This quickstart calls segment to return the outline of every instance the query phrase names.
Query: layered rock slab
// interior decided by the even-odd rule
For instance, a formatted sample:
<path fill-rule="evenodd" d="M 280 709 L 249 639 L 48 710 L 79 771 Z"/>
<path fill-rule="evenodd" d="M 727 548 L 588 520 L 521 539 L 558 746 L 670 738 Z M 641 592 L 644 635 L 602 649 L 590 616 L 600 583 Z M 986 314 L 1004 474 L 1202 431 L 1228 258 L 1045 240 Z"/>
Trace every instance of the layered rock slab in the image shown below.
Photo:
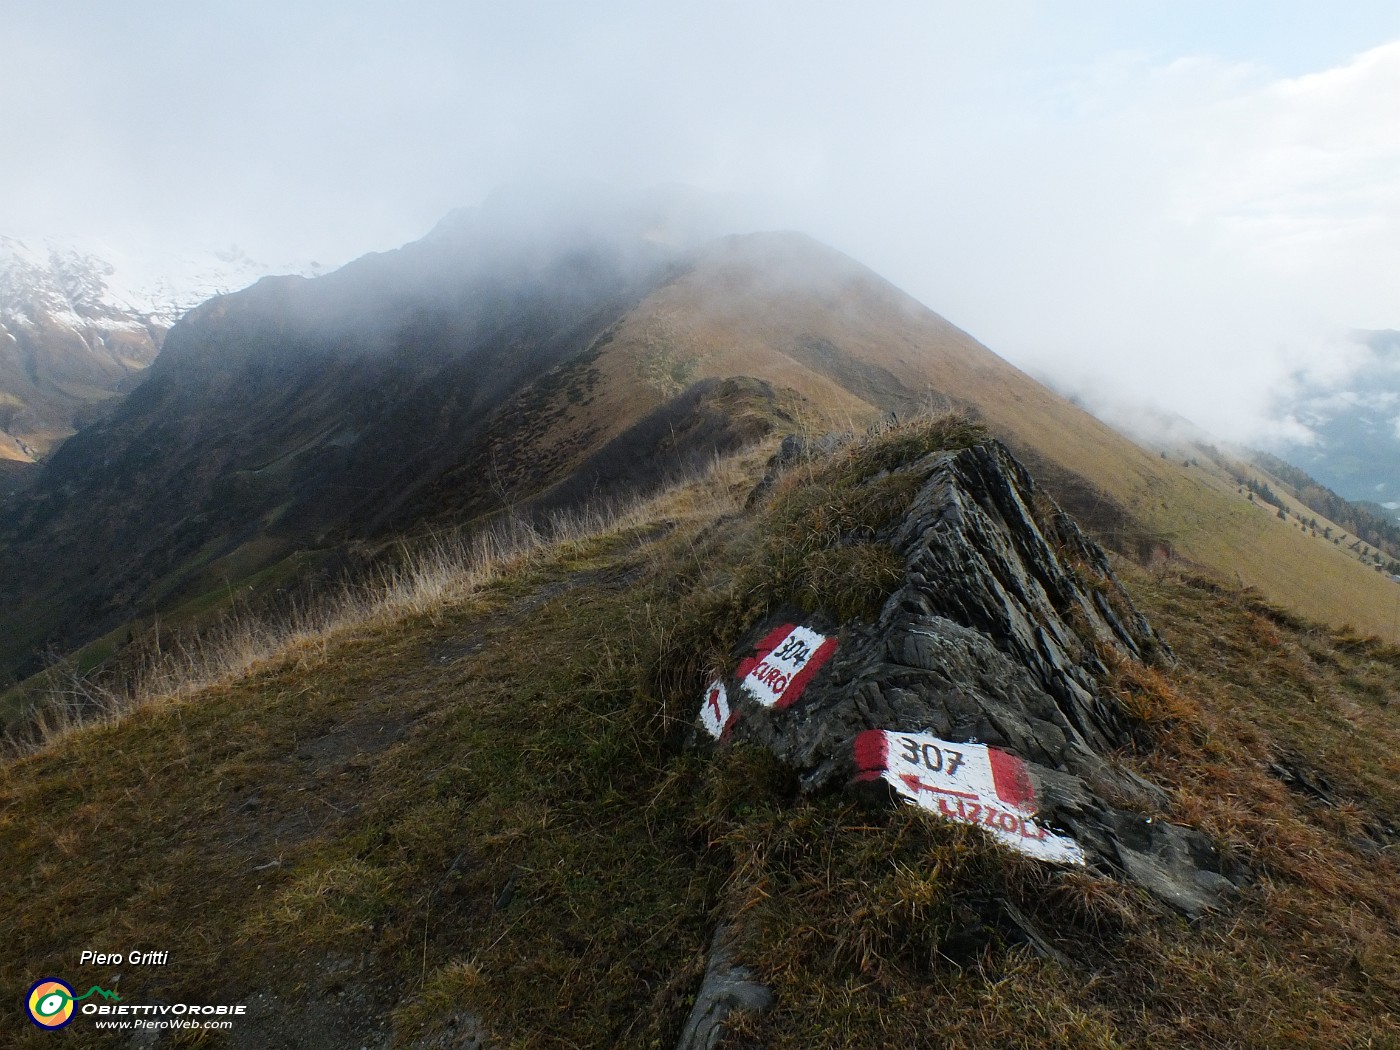
<path fill-rule="evenodd" d="M 885 537 L 904 561 L 904 576 L 873 622 L 838 623 L 826 616 L 788 611 L 754 626 L 731 674 L 708 687 L 707 699 L 721 687 L 729 708 L 722 726 L 723 738 L 762 744 L 799 771 L 808 792 L 883 783 L 857 762 L 857 739 L 872 729 L 987 747 L 1022 764 L 1034 793 L 1018 803 L 1038 824 L 1075 841 L 1090 868 L 1135 882 L 1189 918 L 1219 906 L 1245 873 L 1200 833 L 1140 815 L 1163 802 L 1163 792 L 1118 765 L 1112 757 L 1132 742 L 1130 719 L 1103 686 L 1110 659 L 1170 663 L 1170 651 L 1130 602 L 1102 551 L 1045 495 L 1002 444 L 991 442 L 962 450 L 933 454 L 897 469 L 917 473 L 920 487 L 908 511 Z M 751 682 L 774 638 L 803 633 L 835 640 L 834 650 L 797 696 L 778 706 Z M 930 800 L 941 790 L 929 776 Z"/>

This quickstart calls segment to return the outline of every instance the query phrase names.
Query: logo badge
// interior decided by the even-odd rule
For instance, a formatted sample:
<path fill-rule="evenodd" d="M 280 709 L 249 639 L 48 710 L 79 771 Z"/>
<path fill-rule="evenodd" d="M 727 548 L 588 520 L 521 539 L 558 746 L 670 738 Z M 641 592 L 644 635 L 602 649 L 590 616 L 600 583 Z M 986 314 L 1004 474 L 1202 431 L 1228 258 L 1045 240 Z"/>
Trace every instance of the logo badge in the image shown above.
<path fill-rule="evenodd" d="M 30 1018 L 35 1025 L 47 1029 L 63 1028 L 72 1021 L 75 1010 L 73 989 L 64 982 L 50 978 L 35 983 L 30 989 L 27 1000 L 27 1007 Z"/>

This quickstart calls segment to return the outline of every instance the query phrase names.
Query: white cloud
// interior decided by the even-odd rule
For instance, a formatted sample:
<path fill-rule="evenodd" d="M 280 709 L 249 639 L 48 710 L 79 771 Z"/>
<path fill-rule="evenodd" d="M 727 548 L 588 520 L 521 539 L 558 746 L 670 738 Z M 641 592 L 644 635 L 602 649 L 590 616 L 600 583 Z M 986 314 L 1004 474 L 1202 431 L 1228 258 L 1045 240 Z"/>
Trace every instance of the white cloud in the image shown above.
<path fill-rule="evenodd" d="M 0 166 L 0 232 L 105 239 L 132 252 L 188 254 L 236 243 L 255 259 L 337 262 L 419 236 L 452 207 L 479 202 L 494 185 L 523 178 L 594 177 L 629 187 L 675 181 L 763 201 L 765 225 L 802 227 L 868 263 L 1012 360 L 1070 383 L 1179 412 L 1226 437 L 1250 437 L 1267 419 L 1274 392 L 1301 369 L 1316 377 L 1348 375 L 1360 358 L 1345 329 L 1400 327 L 1400 41 L 1363 50 L 1394 17 L 1291 2 L 1278 17 L 1184 0 L 1167 19 L 1114 3 L 904 3 L 859 7 L 820 0 L 666 6 L 631 0 L 507 5 L 465 2 L 178 4 L 156 0 L 100 5 L 54 0 L 11 12 L 0 78 L 0 123 L 24 162 Z M 1303 75 L 1278 75 L 1265 54 L 1211 43 L 1272 40 Z M 1321 65 L 1308 33 L 1355 57 Z"/>
<path fill-rule="evenodd" d="M 1178 201 L 1186 221 L 1207 226 L 1227 249 L 1285 280 L 1306 286 L 1340 323 L 1372 328 L 1395 322 L 1396 311 L 1384 301 L 1393 298 L 1394 278 L 1400 270 L 1400 128 L 1400 41 L 1370 50 L 1337 69 L 1272 82 L 1210 104 L 1194 120 L 1199 147 L 1183 179 Z"/>
<path fill-rule="evenodd" d="M 1399 43 L 1374 49 L 1335 69 L 1298 78 L 1271 79 L 1258 67 L 1191 58 L 1156 66 L 1136 55 L 1114 55 L 1085 71 L 1060 94 L 1039 123 L 999 143 L 989 134 L 945 189 L 963 215 L 950 221 L 958 233 L 952 266 L 933 258 L 905 263 L 916 291 L 1008 357 L 1099 395 L 1153 403 L 1184 414 L 1227 438 L 1254 438 L 1269 426 L 1274 397 L 1301 370 L 1317 381 L 1349 375 L 1369 355 L 1350 338 L 1350 327 L 1400 327 L 1400 301 L 1393 292 L 1400 263 L 1400 53 Z M 945 238 L 928 255 L 950 248 Z"/>

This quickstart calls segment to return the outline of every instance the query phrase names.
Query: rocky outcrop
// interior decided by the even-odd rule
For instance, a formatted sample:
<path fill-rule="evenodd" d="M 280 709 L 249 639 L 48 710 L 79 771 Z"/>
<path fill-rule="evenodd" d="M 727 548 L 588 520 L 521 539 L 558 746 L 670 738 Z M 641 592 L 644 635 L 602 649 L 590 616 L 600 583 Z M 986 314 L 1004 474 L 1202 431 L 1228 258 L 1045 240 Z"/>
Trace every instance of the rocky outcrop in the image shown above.
<path fill-rule="evenodd" d="M 1069 845 L 1052 856 L 1071 857 L 1106 875 L 1132 880 L 1187 917 L 1218 907 L 1245 873 L 1200 833 L 1143 815 L 1161 808 L 1163 792 L 1115 763 L 1114 754 L 1133 742 L 1128 717 L 1104 686 L 1108 659 L 1171 662 L 1173 656 L 1124 593 L 1102 551 L 1043 493 L 1004 447 L 996 442 L 935 455 L 899 469 L 917 472 L 922 483 L 910 509 L 887 538 L 905 562 L 904 578 L 873 622 L 841 623 L 792 611 L 755 625 L 738 667 L 720 686 L 730 709 L 713 730 L 765 746 L 800 771 L 807 791 L 843 789 L 855 781 L 883 792 L 908 780 L 915 794 L 927 788 L 929 808 L 965 818 L 992 807 L 967 808 L 949 791 L 858 755 L 857 739 L 873 729 L 898 734 L 914 757 L 921 742 L 968 744 L 956 761 L 970 771 L 975 758 L 1027 785 L 1002 794 L 1001 826 Z M 800 675 L 777 665 L 774 645 L 785 620 L 802 626 L 804 639 L 827 638 L 825 663 L 792 695 Z M 769 688 L 773 680 L 787 690 L 780 698 Z M 721 702 L 721 690 L 711 689 L 711 707 Z"/>

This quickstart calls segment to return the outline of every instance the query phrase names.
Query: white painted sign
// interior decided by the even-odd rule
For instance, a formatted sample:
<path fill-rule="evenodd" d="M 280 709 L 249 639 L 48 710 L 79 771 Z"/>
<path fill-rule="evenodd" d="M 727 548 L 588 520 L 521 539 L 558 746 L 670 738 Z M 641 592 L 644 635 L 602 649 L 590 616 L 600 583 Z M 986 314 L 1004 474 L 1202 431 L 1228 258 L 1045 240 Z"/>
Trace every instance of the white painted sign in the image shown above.
<path fill-rule="evenodd" d="M 754 657 L 742 661 L 737 670 L 740 686 L 747 695 L 764 706 L 784 709 L 795 703 L 813 676 L 835 651 L 837 640 L 820 634 L 806 627 L 784 624 L 759 642 Z"/>
<path fill-rule="evenodd" d="M 707 689 L 700 713 L 700 719 L 703 726 L 714 738 L 719 739 L 727 732 L 736 717 L 729 704 L 726 688 L 723 681 L 716 679 Z"/>
<path fill-rule="evenodd" d="M 855 740 L 856 780 L 884 779 L 898 794 L 923 808 L 956 822 L 979 825 L 1004 844 L 1040 860 L 1084 865 L 1084 851 L 1072 838 L 1049 830 L 1032 819 L 1037 809 L 1034 788 L 1023 760 L 1003 750 L 980 744 L 949 742 L 928 734 L 872 730 L 861 733 Z"/>

